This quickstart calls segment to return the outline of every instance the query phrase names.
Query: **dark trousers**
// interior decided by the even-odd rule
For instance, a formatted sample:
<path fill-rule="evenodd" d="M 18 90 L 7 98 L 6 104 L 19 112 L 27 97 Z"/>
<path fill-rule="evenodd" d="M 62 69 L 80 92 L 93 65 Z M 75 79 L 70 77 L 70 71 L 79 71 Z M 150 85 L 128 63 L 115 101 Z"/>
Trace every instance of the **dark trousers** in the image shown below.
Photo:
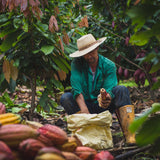
<path fill-rule="evenodd" d="M 108 110 L 112 113 L 117 109 L 120 107 L 131 104 L 130 97 L 129 89 L 124 86 L 115 86 L 112 91 L 115 96 L 112 100 L 110 106 L 106 109 L 102 109 L 104 108 L 99 107 L 98 103 L 93 103 L 92 101 L 88 101 L 86 100 L 85 102 L 87 106 L 89 111 L 91 114 L 96 113 L 100 113 L 104 111 Z M 61 104 L 64 108 L 67 114 L 73 114 L 79 111 L 80 111 L 80 109 L 78 105 L 74 99 L 73 100 L 73 96 L 71 92 L 65 92 L 61 97 L 60 102 Z"/>

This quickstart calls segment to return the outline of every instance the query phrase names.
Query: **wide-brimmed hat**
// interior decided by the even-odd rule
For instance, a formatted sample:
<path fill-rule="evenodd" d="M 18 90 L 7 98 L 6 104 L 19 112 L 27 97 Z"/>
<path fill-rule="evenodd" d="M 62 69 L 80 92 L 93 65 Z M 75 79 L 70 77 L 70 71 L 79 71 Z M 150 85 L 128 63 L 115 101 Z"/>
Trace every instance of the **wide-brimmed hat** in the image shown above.
<path fill-rule="evenodd" d="M 80 57 L 90 52 L 96 48 L 106 40 L 106 37 L 101 38 L 97 40 L 96 40 L 92 34 L 88 34 L 86 35 L 85 35 L 78 39 L 77 42 L 78 51 L 75 52 L 69 55 L 71 57 Z"/>

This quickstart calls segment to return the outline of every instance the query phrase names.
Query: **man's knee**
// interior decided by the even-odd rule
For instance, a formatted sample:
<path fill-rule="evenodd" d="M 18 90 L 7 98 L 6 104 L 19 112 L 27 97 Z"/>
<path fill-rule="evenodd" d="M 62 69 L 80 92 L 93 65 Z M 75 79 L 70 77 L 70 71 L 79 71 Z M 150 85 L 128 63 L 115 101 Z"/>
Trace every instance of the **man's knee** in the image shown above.
<path fill-rule="evenodd" d="M 70 101 L 71 100 L 73 96 L 72 97 L 72 93 L 68 92 L 66 92 L 61 96 L 60 101 L 60 103 L 67 102 L 65 101 Z"/>
<path fill-rule="evenodd" d="M 124 86 L 120 85 L 119 85 L 115 87 L 114 86 L 113 92 L 119 94 L 123 93 L 130 94 L 128 88 Z"/>

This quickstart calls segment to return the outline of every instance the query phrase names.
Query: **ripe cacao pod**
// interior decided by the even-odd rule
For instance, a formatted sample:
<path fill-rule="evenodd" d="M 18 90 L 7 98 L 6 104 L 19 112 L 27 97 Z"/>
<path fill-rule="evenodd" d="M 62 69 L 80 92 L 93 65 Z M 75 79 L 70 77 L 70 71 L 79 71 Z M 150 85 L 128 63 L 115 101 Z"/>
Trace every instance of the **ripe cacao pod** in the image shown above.
<path fill-rule="evenodd" d="M 23 154 L 25 158 L 26 159 L 30 159 L 30 160 L 35 158 L 36 155 L 41 148 L 45 147 L 45 145 L 43 143 L 38 140 L 30 138 L 27 139 L 22 141 L 19 145 L 19 149 Z"/>
<path fill-rule="evenodd" d="M 66 160 L 80 160 L 82 159 L 75 154 L 71 152 L 65 152 L 63 151 L 62 153 L 64 156 Z"/>
<path fill-rule="evenodd" d="M 59 146 L 60 150 L 68 152 L 74 152 L 77 146 L 78 146 L 77 139 L 74 137 L 68 137 L 68 141 L 62 145 Z"/>
<path fill-rule="evenodd" d="M 61 151 L 54 147 L 44 147 L 40 149 L 35 159 L 36 160 L 53 160 L 51 159 L 56 160 L 65 160 L 65 158 L 62 153 Z"/>
<path fill-rule="evenodd" d="M 83 146 L 78 146 L 75 151 L 74 153 L 83 160 L 93 160 L 95 155 L 97 154 L 97 151 L 94 149 L 89 147 Z"/>
<path fill-rule="evenodd" d="M 6 113 L 6 109 L 4 104 L 0 102 L 0 114 L 2 114 Z"/>
<path fill-rule="evenodd" d="M 8 145 L 2 141 L 0 141 L 0 155 L 4 154 L 3 155 L 2 158 L 3 156 L 8 158 L 6 159 L 8 160 L 14 159 L 13 153 L 12 152 Z M 0 159 L 1 160 L 1 157 Z"/>
<path fill-rule="evenodd" d="M 50 139 L 51 143 L 52 141 L 54 145 L 61 145 L 68 141 L 67 133 L 59 127 L 54 125 L 49 124 L 45 124 L 45 125 L 39 128 L 38 130 L 40 133 L 41 134 L 46 137 Z"/>
<path fill-rule="evenodd" d="M 0 140 L 4 141 L 9 147 L 17 147 L 21 141 L 22 141 L 29 138 L 35 138 L 39 136 L 39 132 L 36 130 L 26 125 L 20 124 L 8 124 L 10 125 L 5 125 L 0 127 Z"/>
<path fill-rule="evenodd" d="M 118 72 L 119 76 L 122 76 L 123 72 L 123 71 L 122 67 L 119 67 Z"/>
<path fill-rule="evenodd" d="M 53 153 L 45 153 L 41 155 L 37 155 L 35 158 L 35 160 L 65 160 L 65 158 L 57 154 Z"/>
<path fill-rule="evenodd" d="M 128 46 L 130 38 L 128 37 L 126 37 L 125 41 L 125 45 Z"/>
<path fill-rule="evenodd" d="M 26 120 L 24 123 L 25 124 L 29 126 L 34 129 L 37 129 L 43 126 L 44 125 L 38 122 Z"/>
<path fill-rule="evenodd" d="M 129 77 L 129 73 L 128 69 L 125 69 L 124 72 L 124 76 L 127 80 Z"/>
<path fill-rule="evenodd" d="M 95 155 L 94 160 L 114 160 L 114 158 L 112 154 L 108 151 L 102 151 L 100 152 Z"/>
<path fill-rule="evenodd" d="M 21 122 L 21 116 L 17 114 L 11 113 L 3 113 L 5 114 L 1 114 L 0 117 L 0 123 L 1 125 L 16 124 Z"/>
<path fill-rule="evenodd" d="M 41 134 L 40 133 L 40 137 L 39 135 L 37 139 L 43 143 L 47 146 L 53 146 L 54 145 L 52 141 L 48 138 L 45 136 Z"/>

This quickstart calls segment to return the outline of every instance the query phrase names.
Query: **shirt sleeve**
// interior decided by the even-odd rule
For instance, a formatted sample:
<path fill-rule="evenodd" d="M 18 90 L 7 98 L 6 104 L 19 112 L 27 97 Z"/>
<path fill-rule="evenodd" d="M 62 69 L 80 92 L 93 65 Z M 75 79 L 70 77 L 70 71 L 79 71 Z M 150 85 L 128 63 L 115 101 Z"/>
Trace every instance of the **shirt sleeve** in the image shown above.
<path fill-rule="evenodd" d="M 108 65 L 104 67 L 108 69 L 105 70 L 105 74 L 104 85 L 103 87 L 106 89 L 107 93 L 109 93 L 112 98 L 114 98 L 114 94 L 112 92 L 113 87 L 117 86 L 118 81 L 117 83 L 116 67 L 114 63 L 112 62 L 108 63 L 110 64 L 106 64 Z"/>
<path fill-rule="evenodd" d="M 81 75 L 81 71 L 79 67 L 79 65 L 77 65 L 75 60 L 73 60 L 71 64 L 71 76 L 70 80 L 72 88 L 73 98 L 75 99 L 77 95 L 81 94 L 83 92 L 82 88 Z"/>

